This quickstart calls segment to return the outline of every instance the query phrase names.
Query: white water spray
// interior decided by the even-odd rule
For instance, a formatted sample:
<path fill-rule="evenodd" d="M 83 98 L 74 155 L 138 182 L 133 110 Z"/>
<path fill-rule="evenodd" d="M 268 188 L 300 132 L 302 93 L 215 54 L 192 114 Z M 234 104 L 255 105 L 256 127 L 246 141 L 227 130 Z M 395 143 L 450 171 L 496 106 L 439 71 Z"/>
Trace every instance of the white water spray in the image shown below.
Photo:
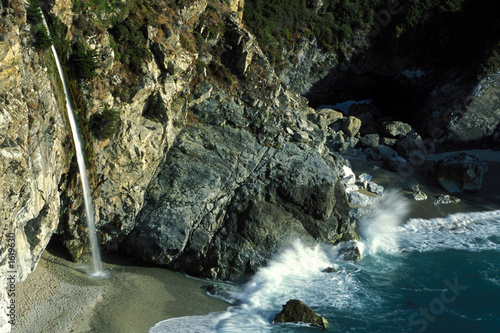
<path fill-rule="evenodd" d="M 93 260 L 93 272 L 88 273 L 90 276 L 96 278 L 105 278 L 107 275 L 102 269 L 100 252 L 97 239 L 94 217 L 94 212 L 92 204 L 90 188 L 87 174 L 84 154 L 81 137 L 79 133 L 75 114 L 70 95 L 66 78 L 63 71 L 57 51 L 54 45 L 52 45 L 51 49 L 55 59 L 60 77 L 63 85 L 66 101 L 66 105 L 74 142 L 81 180 L 83 189 L 84 199 L 88 229 L 88 234 Z M 50 37 L 50 31 L 43 11 L 41 11 L 43 16 L 43 21 L 49 35 Z"/>
<path fill-rule="evenodd" d="M 377 201 L 372 207 L 368 215 L 362 218 L 359 224 L 361 237 L 363 241 L 362 252 L 367 251 L 367 253 L 374 254 L 380 251 L 388 253 L 393 253 L 399 251 L 398 241 L 400 226 L 403 223 L 409 212 L 409 203 L 396 191 L 387 191 Z"/>

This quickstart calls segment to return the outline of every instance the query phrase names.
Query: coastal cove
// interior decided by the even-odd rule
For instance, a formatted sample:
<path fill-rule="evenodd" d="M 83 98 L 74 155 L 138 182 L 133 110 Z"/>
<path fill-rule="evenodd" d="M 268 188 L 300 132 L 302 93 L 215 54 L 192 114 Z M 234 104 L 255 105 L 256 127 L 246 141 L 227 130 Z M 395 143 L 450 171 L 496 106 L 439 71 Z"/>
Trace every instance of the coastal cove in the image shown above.
<path fill-rule="evenodd" d="M 137 332 L 149 330 L 153 333 L 180 332 L 291 332 L 313 332 L 317 330 L 298 325 L 271 325 L 272 318 L 289 298 L 301 298 L 332 323 L 339 332 L 350 332 L 355 328 L 377 332 L 417 331 L 423 324 L 419 308 L 425 309 L 446 287 L 445 280 L 472 288 L 485 276 L 471 274 L 478 263 L 490 281 L 489 292 L 500 292 L 495 281 L 500 281 L 500 263 L 498 259 L 498 242 L 495 238 L 500 224 L 500 202 L 494 197 L 500 184 L 495 175 L 500 169 L 499 154 L 491 151 L 473 152 L 488 161 L 490 168 L 484 179 L 485 185 L 480 195 L 459 194 L 463 202 L 437 207 L 430 201 L 411 201 L 401 193 L 392 197 L 384 207 L 374 206 L 375 214 L 382 214 L 379 228 L 375 234 L 381 237 L 380 242 L 362 239 L 366 246 L 360 263 L 340 260 L 336 246 L 323 245 L 314 248 L 296 241 L 292 242 L 245 284 L 228 284 L 223 282 L 188 278 L 160 267 L 149 267 L 119 256 L 106 256 L 103 266 L 110 274 L 109 280 L 90 280 L 84 275 L 89 267 L 68 261 L 65 249 L 52 244 L 43 255 L 39 266 L 27 280 L 17 285 L 19 308 L 27 308 L 13 332 L 23 332 L 27 326 L 32 330 L 43 329 L 39 323 L 61 323 L 55 328 L 59 332 L 70 332 L 72 327 L 76 332 Z M 441 332 L 450 320 L 456 322 L 453 311 L 471 311 L 464 304 L 478 302 L 485 305 L 482 311 L 495 310 L 495 306 L 482 299 L 474 300 L 466 288 L 455 304 L 446 305 L 446 311 L 439 311 L 439 322 L 429 321 L 426 332 Z M 371 164 L 353 157 L 350 161 L 356 174 L 371 173 L 375 181 L 388 189 L 405 179 L 395 173 L 375 168 Z M 383 239 L 386 220 L 401 219 L 394 222 L 403 228 L 400 237 L 388 240 Z M 203 287 L 214 283 L 226 291 L 217 297 L 230 296 L 231 304 L 207 294 Z M 438 196 L 443 191 L 431 181 L 422 181 L 422 190 L 431 196 Z M 490 246 L 469 251 L 466 245 L 474 246 L 475 235 L 491 239 Z M 485 317 L 482 332 L 495 332 L 499 324 Z M 477 213 L 478 218 L 446 220 L 448 215 Z M 426 167 L 414 175 L 419 181 L 427 176 Z M 352 316 L 353 311 L 371 317 L 361 321 Z M 474 229 L 474 220 L 490 229 Z M 321 271 L 331 266 L 338 271 L 330 274 Z M 46 305 L 51 300 L 61 305 L 54 308 Z M 377 285 L 369 285 L 366 281 L 376 281 Z M 459 325 L 470 325 L 468 319 Z M 403 209 L 402 213 L 398 218 L 397 209 Z M 86 295 L 80 294 L 84 286 Z"/>
<path fill-rule="evenodd" d="M 181 0 L 0 0 L 0 283 L 0 333 L 140 333 L 291 333 L 295 332 L 384 333 L 500 332 L 500 179 L 500 2 L 496 0 Z"/>

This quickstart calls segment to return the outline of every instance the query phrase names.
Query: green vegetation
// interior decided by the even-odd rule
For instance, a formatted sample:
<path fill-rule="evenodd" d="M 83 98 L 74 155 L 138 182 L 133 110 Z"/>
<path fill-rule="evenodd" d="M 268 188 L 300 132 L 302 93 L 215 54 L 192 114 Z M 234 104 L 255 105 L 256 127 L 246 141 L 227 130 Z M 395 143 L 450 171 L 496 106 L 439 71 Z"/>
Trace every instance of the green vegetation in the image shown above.
<path fill-rule="evenodd" d="M 427 0 L 416 3 L 407 0 L 402 2 L 404 10 L 402 14 L 395 17 L 379 44 L 380 49 L 387 48 L 389 44 L 394 44 L 394 39 L 399 38 L 400 54 L 408 54 L 410 50 L 415 62 L 433 65 L 442 69 L 472 69 L 481 76 L 498 67 L 499 58 L 497 45 L 500 41 L 500 23 L 496 13 L 500 12 L 500 2 L 493 0 L 484 0 L 480 1 L 468 0 Z M 418 49 L 414 45 L 419 45 Z"/>
<path fill-rule="evenodd" d="M 73 52 L 70 58 L 70 62 L 74 65 L 74 70 L 78 75 L 81 79 L 89 80 L 95 77 L 95 72 L 99 67 L 99 66 L 96 60 L 98 54 L 96 50 L 88 50 L 84 42 L 80 40 L 74 43 Z"/>
<path fill-rule="evenodd" d="M 41 10 L 41 6 L 43 5 L 43 1 L 41 0 L 30 0 L 26 9 L 26 12 L 27 20 L 35 25 L 39 23 L 42 23 L 43 20 Z"/>
<path fill-rule="evenodd" d="M 26 9 L 27 20 L 33 24 L 34 30 L 34 34 L 35 38 L 34 45 L 37 49 L 41 50 L 49 48 L 53 45 L 53 41 L 50 37 L 43 23 L 43 18 L 41 10 L 43 3 L 41 0 L 31 0 L 28 5 Z"/>
<path fill-rule="evenodd" d="M 102 113 L 98 113 L 93 115 L 90 119 L 89 124 L 90 130 L 95 137 L 100 140 L 110 138 L 114 135 L 120 118 L 119 116 L 119 112 L 105 107 Z"/>
<path fill-rule="evenodd" d="M 410 0 L 387 1 L 377 0 L 324 0 L 321 8 L 313 8 L 314 1 L 302 0 L 245 0 L 244 22 L 257 38 L 261 47 L 273 64 L 278 66 L 282 65 L 282 48 L 293 49 L 294 44 L 302 37 L 316 37 L 323 50 L 336 52 L 342 60 L 343 52 L 343 42 L 352 41 L 356 31 L 372 32 L 371 44 L 381 52 L 400 52 L 404 55 L 413 54 L 418 62 L 442 65 L 464 66 L 481 63 L 483 70 L 488 71 L 500 67 L 499 47 L 500 25 L 497 15 L 500 11 L 500 2 L 493 0 L 424 0 L 420 1 Z M 398 51 L 393 48 L 397 44 Z"/>
<path fill-rule="evenodd" d="M 146 38 L 141 30 L 143 26 L 136 23 L 129 18 L 124 21 L 116 25 L 110 29 L 110 32 L 116 40 L 115 45 L 118 52 L 120 61 L 134 71 L 140 71 L 142 63 L 149 57 L 152 55 L 146 46 Z"/>
<path fill-rule="evenodd" d="M 304 0 L 246 0 L 243 21 L 256 36 L 260 44 L 272 63 L 279 64 L 281 60 L 281 50 L 285 47 L 289 47 L 301 37 L 314 35 L 322 48 L 328 51 L 338 51 L 341 41 L 351 37 L 355 30 L 368 28 L 373 21 L 376 10 L 382 5 L 383 1 L 379 0 L 325 0 L 323 6 L 316 12 L 307 6 L 308 1 Z"/>

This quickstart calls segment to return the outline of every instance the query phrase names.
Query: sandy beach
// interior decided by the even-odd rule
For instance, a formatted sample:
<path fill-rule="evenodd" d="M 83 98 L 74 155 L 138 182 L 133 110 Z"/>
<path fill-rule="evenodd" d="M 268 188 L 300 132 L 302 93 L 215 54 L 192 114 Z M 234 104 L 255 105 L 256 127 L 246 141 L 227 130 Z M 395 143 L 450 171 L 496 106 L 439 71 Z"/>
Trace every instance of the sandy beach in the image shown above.
<path fill-rule="evenodd" d="M 12 333 L 71 332 L 114 332 L 135 333 L 146 332 L 159 321 L 174 317 L 197 315 L 203 315 L 214 312 L 224 311 L 229 305 L 220 300 L 207 296 L 201 287 L 210 282 L 191 278 L 162 268 L 141 266 L 129 259 L 115 256 L 104 256 L 103 268 L 110 274 L 107 279 L 91 279 L 85 274 L 88 270 L 87 266 L 69 261 L 59 247 L 51 245 L 44 253 L 36 269 L 25 281 L 18 283 L 16 287 L 18 291 L 16 301 L 20 309 L 16 325 L 12 329 Z"/>

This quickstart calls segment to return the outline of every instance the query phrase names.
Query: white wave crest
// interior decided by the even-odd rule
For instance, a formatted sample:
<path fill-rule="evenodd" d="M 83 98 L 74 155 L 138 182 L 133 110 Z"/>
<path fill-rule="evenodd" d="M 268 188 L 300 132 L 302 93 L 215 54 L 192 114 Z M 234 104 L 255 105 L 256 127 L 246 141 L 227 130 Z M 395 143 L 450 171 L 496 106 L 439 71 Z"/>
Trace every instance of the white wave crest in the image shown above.
<path fill-rule="evenodd" d="M 444 218 L 424 219 L 411 219 L 400 230 L 401 245 L 407 250 L 420 251 L 418 252 L 450 249 L 476 251 L 487 250 L 500 249 L 500 211 L 485 211 L 487 212 L 466 213 L 462 213 L 450 215 Z"/>

